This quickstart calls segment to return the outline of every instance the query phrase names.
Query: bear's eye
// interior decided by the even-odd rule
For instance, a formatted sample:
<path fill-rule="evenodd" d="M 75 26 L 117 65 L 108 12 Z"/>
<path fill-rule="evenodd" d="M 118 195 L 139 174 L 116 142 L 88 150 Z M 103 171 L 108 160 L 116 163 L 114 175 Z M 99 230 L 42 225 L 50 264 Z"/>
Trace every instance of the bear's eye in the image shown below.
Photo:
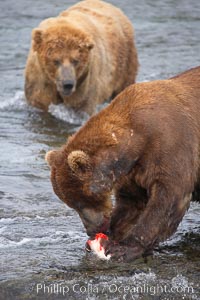
<path fill-rule="evenodd" d="M 71 62 L 74 66 L 77 66 L 79 64 L 79 60 L 77 59 L 72 59 Z"/>
<path fill-rule="evenodd" d="M 56 59 L 54 60 L 53 61 L 53 62 L 55 66 L 59 66 L 61 62 L 59 61 L 61 60 Z"/>

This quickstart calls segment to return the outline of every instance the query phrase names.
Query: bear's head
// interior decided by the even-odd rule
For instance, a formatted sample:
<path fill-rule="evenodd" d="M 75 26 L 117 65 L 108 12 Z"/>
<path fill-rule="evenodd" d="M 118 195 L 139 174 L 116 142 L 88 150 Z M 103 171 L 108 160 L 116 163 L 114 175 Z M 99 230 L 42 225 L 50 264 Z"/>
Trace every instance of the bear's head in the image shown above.
<path fill-rule="evenodd" d="M 92 237 L 97 233 L 100 232 L 106 233 L 109 227 L 112 208 L 112 202 L 110 198 L 112 187 L 111 181 L 106 176 L 102 179 L 102 174 L 95 165 L 94 159 L 90 158 L 88 154 L 80 150 L 68 152 L 65 148 L 61 148 L 60 150 L 50 151 L 46 154 L 46 160 L 51 168 L 51 180 L 54 191 L 58 197 L 70 207 L 76 210 L 82 221 L 88 235 Z"/>
<path fill-rule="evenodd" d="M 37 52 L 40 65 L 47 77 L 52 82 L 54 82 L 61 97 L 70 96 L 78 88 L 88 75 L 90 58 L 90 52 L 94 45 L 92 39 L 80 29 L 74 28 L 62 20 L 54 22 L 51 21 L 49 26 L 34 29 L 32 34 L 33 46 L 33 50 Z"/>

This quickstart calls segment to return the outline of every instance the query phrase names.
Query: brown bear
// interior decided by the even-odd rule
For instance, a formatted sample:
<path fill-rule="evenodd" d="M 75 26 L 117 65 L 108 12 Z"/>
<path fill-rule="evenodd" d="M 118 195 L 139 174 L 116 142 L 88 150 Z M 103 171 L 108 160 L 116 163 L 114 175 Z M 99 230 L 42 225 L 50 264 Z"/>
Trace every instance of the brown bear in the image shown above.
<path fill-rule="evenodd" d="M 108 3 L 98 0 L 85 0 L 73 6 L 56 17 L 47 19 L 40 23 L 39 27 L 33 30 L 32 37 L 32 45 L 28 56 L 25 73 L 25 93 L 27 101 L 34 106 L 46 110 L 51 103 L 57 104 L 62 102 L 76 111 L 83 111 L 90 115 L 95 112 L 95 108 L 97 104 L 109 99 L 120 92 L 129 85 L 135 82 L 138 66 L 137 52 L 134 43 L 134 35 L 133 28 L 131 23 L 121 10 Z"/>
<path fill-rule="evenodd" d="M 192 194 L 199 181 L 200 169 L 199 153 L 200 149 L 200 67 L 196 67 L 168 80 L 160 80 L 135 84 L 128 87 L 121 93 L 104 109 L 96 115 L 90 118 L 86 124 L 75 134 L 68 141 L 61 149 L 48 152 L 46 158 L 51 168 L 51 179 L 54 190 L 58 197 L 78 212 L 89 236 L 93 236 L 98 232 L 110 231 L 110 238 L 106 245 L 106 253 L 111 253 L 113 258 L 128 260 L 134 259 L 146 253 L 168 237 L 175 231 L 189 206 Z M 111 196 L 113 190 L 115 197 L 115 208 L 112 207 Z"/>

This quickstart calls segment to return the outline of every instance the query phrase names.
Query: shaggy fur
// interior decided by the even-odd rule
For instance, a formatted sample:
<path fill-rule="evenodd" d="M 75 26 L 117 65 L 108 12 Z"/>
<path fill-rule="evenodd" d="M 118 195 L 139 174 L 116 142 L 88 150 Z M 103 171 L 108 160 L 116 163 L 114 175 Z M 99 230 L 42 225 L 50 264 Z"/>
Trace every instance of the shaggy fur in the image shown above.
<path fill-rule="evenodd" d="M 76 111 L 84 111 L 90 114 L 94 113 L 96 105 L 112 97 L 120 92 L 126 87 L 135 81 L 138 68 L 137 52 L 134 43 L 134 34 L 132 24 L 128 19 L 119 9 L 108 3 L 98 0 L 84 0 L 63 12 L 57 17 L 44 20 L 32 33 L 32 45 L 28 56 L 25 73 L 25 93 L 28 102 L 34 106 L 47 110 L 49 105 L 53 103 L 57 104 L 63 102 Z"/>
<path fill-rule="evenodd" d="M 132 85 L 115 98 L 110 105 L 88 121 L 61 149 L 49 152 L 46 158 L 51 167 L 51 178 L 55 193 L 67 204 L 78 212 L 86 228 L 88 235 L 92 236 L 98 232 L 110 230 L 110 239 L 106 246 L 107 252 L 111 252 L 114 258 L 130 260 L 135 258 L 154 248 L 159 242 L 164 240 L 175 232 L 189 206 L 193 191 L 198 187 L 200 171 L 200 81 L 200 66 L 167 80 L 160 80 Z M 116 199 L 116 206 L 112 208 L 110 196 L 113 189 Z M 114 241 L 119 243 L 118 248 Z"/>

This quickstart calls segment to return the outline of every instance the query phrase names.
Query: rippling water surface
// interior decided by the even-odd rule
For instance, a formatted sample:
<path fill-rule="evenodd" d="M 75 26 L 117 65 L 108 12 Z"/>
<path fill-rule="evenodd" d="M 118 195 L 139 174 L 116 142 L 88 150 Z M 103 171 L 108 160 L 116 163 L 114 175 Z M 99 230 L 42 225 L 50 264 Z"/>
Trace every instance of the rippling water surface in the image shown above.
<path fill-rule="evenodd" d="M 44 156 L 47 151 L 63 144 L 71 133 L 77 130 L 83 120 L 61 106 L 51 106 L 48 114 L 30 107 L 25 102 L 23 90 L 23 72 L 30 43 L 31 31 L 42 19 L 55 15 L 77 1 L 64 0 L 54 1 L 8 0 L 0 2 L 0 299 L 112 299 L 200 299 L 200 204 L 193 203 L 175 235 L 155 252 L 154 257 L 146 261 L 139 260 L 131 264 L 120 265 L 98 261 L 92 256 L 87 257 L 84 251 L 84 247 L 87 237 L 77 214 L 59 201 L 52 191 L 49 179 L 49 170 L 44 160 Z M 111 0 L 112 3 L 122 8 L 134 24 L 140 63 L 138 81 L 142 81 L 168 77 L 200 64 L 200 0 L 185 1 L 167 0 L 160 1 L 146 0 Z"/>

